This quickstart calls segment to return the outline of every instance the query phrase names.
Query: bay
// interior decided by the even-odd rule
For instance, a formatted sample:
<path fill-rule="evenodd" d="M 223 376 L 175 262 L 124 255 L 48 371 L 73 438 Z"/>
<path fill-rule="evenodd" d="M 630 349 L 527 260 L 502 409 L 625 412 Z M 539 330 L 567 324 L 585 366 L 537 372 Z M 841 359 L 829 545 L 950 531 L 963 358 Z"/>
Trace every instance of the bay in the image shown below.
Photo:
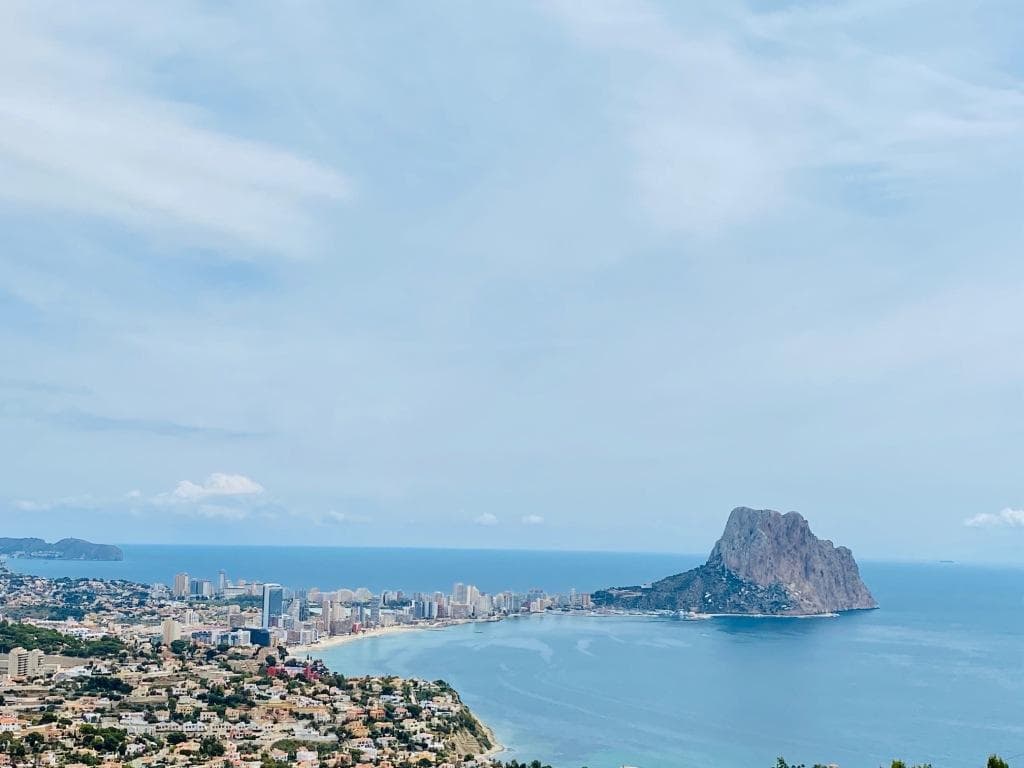
<path fill-rule="evenodd" d="M 778 754 L 798 762 L 835 762 L 843 766 L 879 766 L 896 757 L 956 768 L 982 765 L 991 751 L 1018 762 L 1024 757 L 1024 570 L 957 565 L 864 563 L 860 569 L 882 608 L 829 619 L 719 619 L 697 622 L 645 617 L 540 616 L 370 638 L 321 651 L 322 658 L 344 674 L 395 674 L 449 680 L 509 749 L 508 758 L 545 760 L 558 768 L 614 768 L 626 764 L 649 768 L 692 766 L 723 768 L 771 768 Z M 494 550 L 127 545 L 122 563 L 10 560 L 11 568 L 51 576 L 92 576 L 168 583 L 178 570 L 213 580 L 221 568 L 232 578 L 276 581 L 291 587 L 450 590 L 454 581 L 474 583 L 485 591 L 543 589 L 553 592 L 643 582 L 687 568 L 704 559 L 695 555 Z"/>
<path fill-rule="evenodd" d="M 544 760 L 559 768 L 616 768 L 624 764 L 650 768 L 704 767 L 727 768 L 770 768 L 779 754 L 791 761 L 873 767 L 897 758 L 953 768 L 983 765 L 989 753 L 1024 758 L 1024 572 L 951 566 L 867 564 L 861 569 L 883 608 L 834 618 L 782 619 L 728 618 L 696 622 L 644 617 L 542 616 L 365 639 L 320 653 L 330 666 L 346 674 L 372 673 L 447 679 L 509 748 L 508 758 Z"/>

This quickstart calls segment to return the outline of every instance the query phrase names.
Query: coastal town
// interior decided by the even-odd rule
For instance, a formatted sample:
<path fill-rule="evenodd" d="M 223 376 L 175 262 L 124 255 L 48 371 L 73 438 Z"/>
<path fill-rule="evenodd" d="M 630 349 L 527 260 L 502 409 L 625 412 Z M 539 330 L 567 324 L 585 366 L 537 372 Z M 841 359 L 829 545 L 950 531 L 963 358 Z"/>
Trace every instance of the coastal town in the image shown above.
<path fill-rule="evenodd" d="M 509 591 L 489 594 L 468 583 L 455 583 L 450 593 L 385 590 L 375 593 L 365 587 L 294 590 L 280 584 L 240 579 L 232 582 L 222 570 L 215 581 L 177 572 L 168 584 L 144 585 L 128 581 L 91 578 L 53 579 L 16 572 L 0 568 L 0 615 L 78 636 L 101 634 L 130 642 L 160 642 L 166 645 L 181 639 L 208 647 L 288 647 L 296 652 L 312 650 L 370 635 L 415 628 L 436 628 L 469 621 L 493 621 L 511 616 L 559 611 L 590 611 L 594 607 L 590 593 L 574 591 L 551 595 L 538 588 L 525 593 Z"/>
<path fill-rule="evenodd" d="M 222 572 L 215 581 L 179 573 L 166 586 L 98 579 L 52 579 L 0 569 L 0 766 L 195 766 L 250 768 L 371 768 L 500 766 L 501 745 L 446 682 L 380 677 L 348 677 L 312 658 L 310 651 L 328 644 L 405 629 L 437 627 L 469 621 L 492 621 L 516 614 L 591 609 L 589 594 L 548 595 L 540 591 L 489 595 L 468 584 L 455 584 L 451 593 L 371 592 L 365 588 L 295 591 L 275 583 L 232 581 Z"/>

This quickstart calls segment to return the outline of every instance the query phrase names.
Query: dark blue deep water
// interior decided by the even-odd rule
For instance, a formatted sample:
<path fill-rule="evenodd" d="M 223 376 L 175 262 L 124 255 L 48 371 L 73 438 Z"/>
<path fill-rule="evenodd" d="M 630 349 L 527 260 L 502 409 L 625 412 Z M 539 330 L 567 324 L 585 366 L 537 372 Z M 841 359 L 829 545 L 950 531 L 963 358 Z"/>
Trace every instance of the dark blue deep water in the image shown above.
<path fill-rule="evenodd" d="M 455 581 L 472 583 L 488 593 L 509 589 L 524 592 L 537 586 L 550 592 L 593 590 L 613 584 L 635 584 L 692 567 L 705 558 L 694 555 L 575 552 L 560 552 L 536 550 L 488 550 L 306 547 L 121 545 L 126 558 L 120 562 L 9 560 L 12 569 L 54 577 L 83 575 L 126 579 L 148 583 L 171 583 L 175 573 L 183 571 L 194 577 L 215 580 L 220 569 L 224 569 L 229 578 L 277 582 L 292 588 L 319 587 L 326 590 L 364 586 L 376 592 L 386 589 L 450 592 Z"/>
<path fill-rule="evenodd" d="M 779 754 L 798 762 L 826 762 L 874 768 L 896 757 L 953 768 L 982 765 L 990 752 L 1000 752 L 1012 765 L 1024 764 L 1024 570 L 945 565 L 862 564 L 862 574 L 883 608 L 829 619 L 720 619 L 698 622 L 636 617 L 535 617 L 368 639 L 324 651 L 323 656 L 342 673 L 386 673 L 448 679 L 509 748 L 509 757 L 539 758 L 560 768 L 616 768 L 624 764 L 650 768 L 770 768 Z M 127 547 L 124 563 L 57 563 L 13 560 L 12 567 L 53 575 L 95 575 L 167 582 L 178 569 L 213 579 L 221 567 L 232 577 L 273 580 L 295 587 L 449 590 L 453 581 L 474 582 L 486 591 L 540 587 L 551 591 L 641 582 L 689 567 L 702 558 L 692 556 L 502 551 L 193 547 Z"/>

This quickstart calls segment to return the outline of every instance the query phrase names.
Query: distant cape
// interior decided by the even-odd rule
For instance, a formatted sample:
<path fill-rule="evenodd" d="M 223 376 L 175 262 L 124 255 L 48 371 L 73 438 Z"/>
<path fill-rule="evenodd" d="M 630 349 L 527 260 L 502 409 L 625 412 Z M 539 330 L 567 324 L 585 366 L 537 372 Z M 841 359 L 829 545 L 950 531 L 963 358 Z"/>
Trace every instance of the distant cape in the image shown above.
<path fill-rule="evenodd" d="M 51 543 L 39 538 L 0 538 L 0 555 L 37 559 L 123 561 L 123 551 L 114 545 L 98 544 L 75 538 L 67 538 Z"/>
<path fill-rule="evenodd" d="M 706 614 L 816 615 L 852 610 L 877 608 L 877 603 L 862 580 L 851 550 L 816 537 L 801 514 L 738 507 L 731 512 L 725 530 L 703 566 L 658 581 L 649 586 L 617 587 L 597 592 L 593 597 L 595 604 L 607 607 L 640 610 L 677 610 Z"/>

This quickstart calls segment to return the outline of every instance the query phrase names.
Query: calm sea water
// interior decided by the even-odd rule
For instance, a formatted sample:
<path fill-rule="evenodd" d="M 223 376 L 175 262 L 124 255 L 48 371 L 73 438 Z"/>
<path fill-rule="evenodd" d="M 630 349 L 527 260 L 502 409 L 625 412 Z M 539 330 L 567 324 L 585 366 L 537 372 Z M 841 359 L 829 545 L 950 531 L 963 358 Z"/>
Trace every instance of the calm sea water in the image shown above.
<path fill-rule="evenodd" d="M 510 590 L 525 592 L 536 586 L 551 592 L 570 590 L 590 591 L 611 585 L 641 583 L 692 567 L 705 558 L 694 555 L 539 551 L 531 550 L 480 550 L 316 547 L 121 545 L 126 559 L 118 562 L 51 561 L 11 559 L 7 564 L 15 570 L 53 577 L 97 576 L 107 578 L 120 578 L 147 583 L 172 583 L 174 574 L 184 571 L 194 577 L 216 580 L 219 569 L 224 569 L 229 578 L 277 582 L 292 588 L 318 587 L 327 590 L 365 586 L 373 591 L 390 590 L 450 592 L 455 582 L 471 583 L 488 592 Z"/>
<path fill-rule="evenodd" d="M 817 761 L 872 768 L 899 756 L 950 768 L 982 766 L 992 750 L 1024 762 L 1024 571 L 941 566 L 866 564 L 862 569 L 883 609 L 827 619 L 720 619 L 698 622 L 635 617 L 598 618 L 547 616 L 368 639 L 322 652 L 329 665 L 347 673 L 391 673 L 449 679 L 518 759 L 542 758 L 559 768 L 616 768 L 624 764 L 650 768 L 771 768 L 777 755 L 808 764 Z"/>
<path fill-rule="evenodd" d="M 322 657 L 344 674 L 384 673 L 448 679 L 509 748 L 509 758 L 539 758 L 560 768 L 618 768 L 622 763 L 647 768 L 771 768 L 778 754 L 791 760 L 873 768 L 897 756 L 949 768 L 980 766 L 991 751 L 1024 763 L 1024 570 L 979 568 L 956 565 L 903 565 L 864 563 L 861 571 L 883 608 L 830 619 L 727 619 L 693 622 L 649 618 L 545 616 L 368 639 L 327 650 Z M 544 588 L 552 591 L 646 581 L 693 565 L 698 557 L 632 554 L 353 549 L 186 547 L 127 547 L 124 563 L 61 563 L 13 560 L 13 567 L 51 575 L 95 575 L 167 582 L 178 569 L 213 578 L 221 567 L 231 576 L 275 580 L 291 586 L 448 589 L 453 581 L 475 582 L 484 590 Z"/>

